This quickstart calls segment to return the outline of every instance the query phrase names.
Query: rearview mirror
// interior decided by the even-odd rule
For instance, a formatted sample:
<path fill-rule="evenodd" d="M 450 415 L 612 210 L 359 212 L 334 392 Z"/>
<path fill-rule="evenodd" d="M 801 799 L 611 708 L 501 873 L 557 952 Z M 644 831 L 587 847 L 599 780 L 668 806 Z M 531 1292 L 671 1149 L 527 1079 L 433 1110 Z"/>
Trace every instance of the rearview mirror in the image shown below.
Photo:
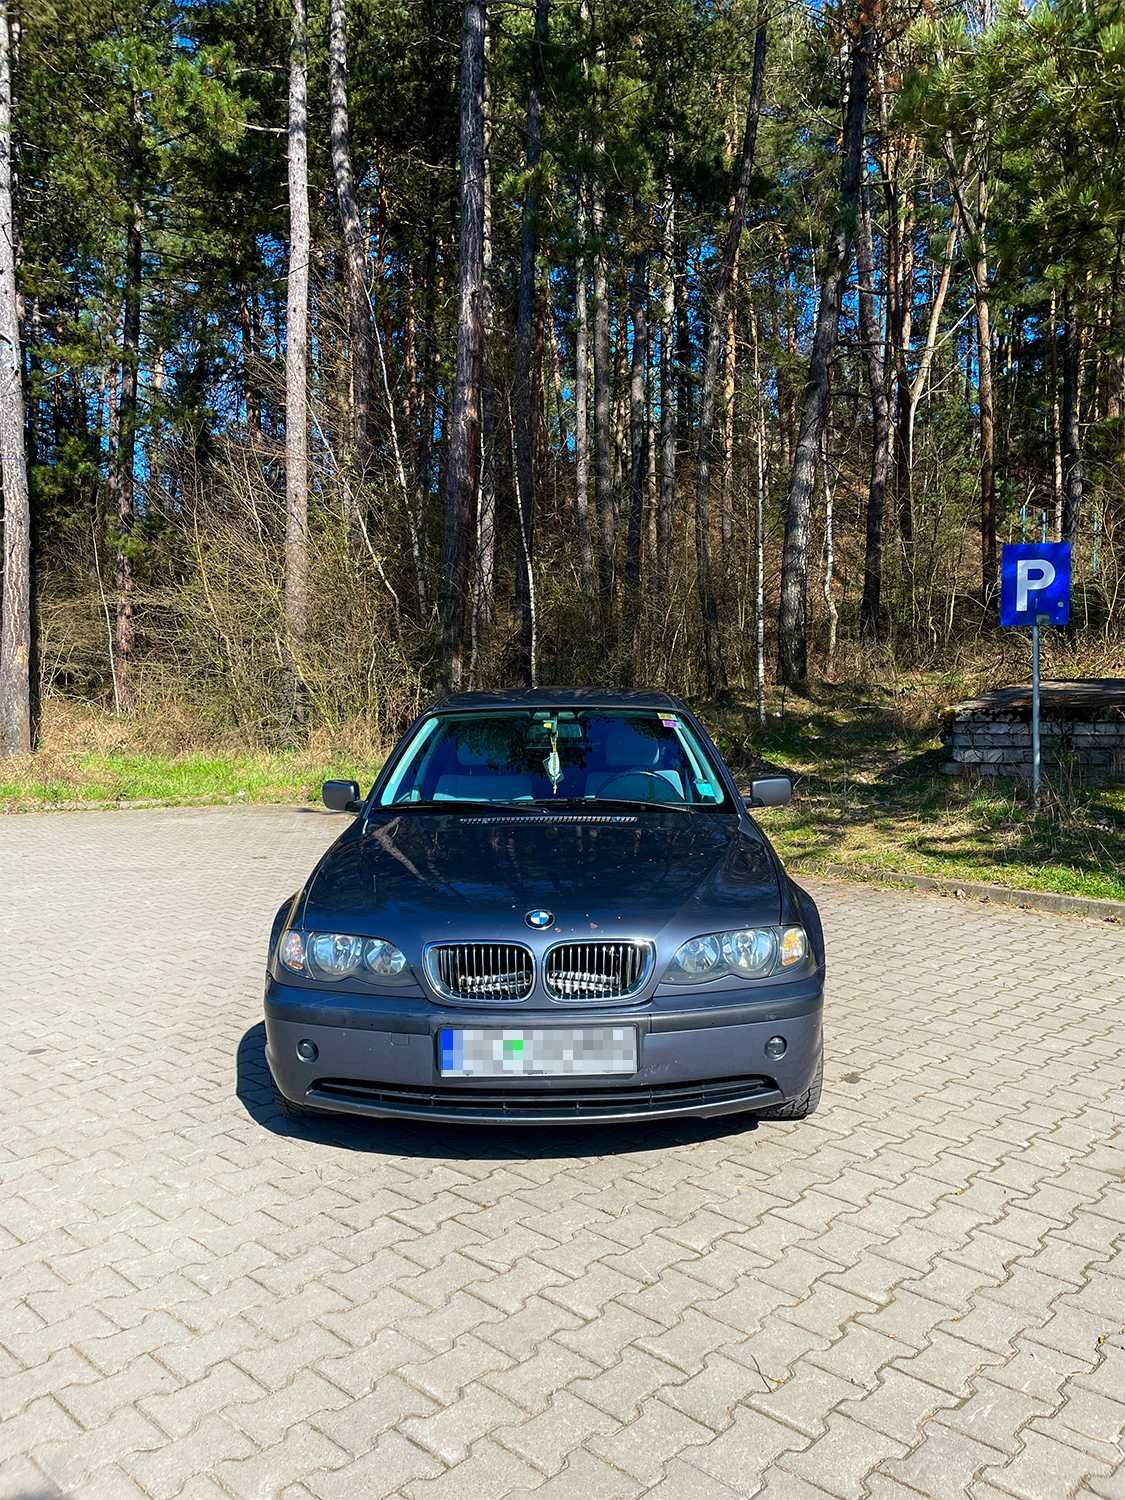
<path fill-rule="evenodd" d="M 769 777 L 753 780 L 748 794 L 744 794 L 745 806 L 750 809 L 767 807 L 784 806 L 790 802 L 792 795 L 792 783 L 788 777 Z"/>
<path fill-rule="evenodd" d="M 322 800 L 328 809 L 336 812 L 357 813 L 361 810 L 362 802 L 359 785 L 355 781 L 339 780 L 329 780 L 324 783 L 322 789 Z"/>

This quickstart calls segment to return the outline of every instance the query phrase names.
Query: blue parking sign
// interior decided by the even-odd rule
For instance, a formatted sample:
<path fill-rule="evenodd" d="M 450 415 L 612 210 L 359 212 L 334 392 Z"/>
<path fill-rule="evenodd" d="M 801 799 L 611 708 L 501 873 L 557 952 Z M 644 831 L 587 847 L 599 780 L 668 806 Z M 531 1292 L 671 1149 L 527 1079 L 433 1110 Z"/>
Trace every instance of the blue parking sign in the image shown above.
<path fill-rule="evenodd" d="M 1071 565 L 1071 545 L 1065 542 L 1053 542 L 1006 544 L 1002 548 L 1000 624 L 1004 626 L 1030 626 L 1039 622 L 1059 626 L 1068 623 L 1070 608 Z"/>

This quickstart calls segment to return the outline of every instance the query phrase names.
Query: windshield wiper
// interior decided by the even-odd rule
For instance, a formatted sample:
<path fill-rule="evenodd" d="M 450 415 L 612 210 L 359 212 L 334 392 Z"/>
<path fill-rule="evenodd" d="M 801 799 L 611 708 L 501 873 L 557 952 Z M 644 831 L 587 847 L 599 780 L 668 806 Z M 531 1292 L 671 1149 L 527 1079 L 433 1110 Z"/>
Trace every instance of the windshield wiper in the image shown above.
<path fill-rule="evenodd" d="M 583 797 L 538 798 L 534 800 L 534 806 L 558 806 L 579 807 L 587 810 L 608 805 L 639 807 L 651 810 L 671 810 L 689 812 L 693 809 L 687 804 L 672 802 L 655 802 L 642 799 L 635 799 L 593 796 Z"/>
<path fill-rule="evenodd" d="M 533 809 L 533 804 L 527 800 L 519 802 L 499 800 L 495 801 L 471 799 L 443 798 L 439 800 L 421 800 L 409 803 L 396 804 L 396 808 L 418 808 L 430 811 L 509 811 L 513 809 Z"/>

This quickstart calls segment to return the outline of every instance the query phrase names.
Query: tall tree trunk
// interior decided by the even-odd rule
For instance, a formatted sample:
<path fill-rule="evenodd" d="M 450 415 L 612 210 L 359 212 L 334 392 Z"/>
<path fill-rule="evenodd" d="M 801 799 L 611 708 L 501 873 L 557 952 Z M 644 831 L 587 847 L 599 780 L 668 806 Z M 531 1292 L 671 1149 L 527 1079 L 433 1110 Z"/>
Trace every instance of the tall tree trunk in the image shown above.
<path fill-rule="evenodd" d="M 470 557 L 480 466 L 481 391 L 483 351 L 484 128 L 485 0 L 464 0 L 460 92 L 460 146 L 459 313 L 455 377 L 446 468 L 442 561 L 442 652 L 444 673 L 449 687 L 457 690 L 463 681 Z"/>
<path fill-rule="evenodd" d="M 988 266 L 983 240 L 979 240 L 975 265 L 975 294 L 977 330 L 978 390 L 980 435 L 980 485 L 982 600 L 987 601 L 994 595 L 997 585 L 997 558 L 994 457 L 994 404 L 989 300 L 988 295 Z"/>
<path fill-rule="evenodd" d="M 977 384 L 980 440 L 979 485 L 981 537 L 981 597 L 984 604 L 994 597 L 997 583 L 994 447 L 994 405 L 989 296 L 989 269 L 985 234 L 989 209 L 989 186 L 982 169 L 975 172 L 975 201 L 970 202 L 965 179 L 965 167 L 958 167 L 948 135 L 944 147 L 951 182 L 967 235 L 972 244 L 970 263 L 973 278 L 977 341 Z M 976 130 L 981 133 L 986 128 L 983 121 L 977 121 Z"/>
<path fill-rule="evenodd" d="M 404 387 L 404 420 L 405 434 L 404 449 L 412 474 L 416 467 L 416 455 L 418 420 L 418 332 L 415 297 L 415 280 L 416 262 L 412 253 L 403 257 L 402 272 L 403 291 L 401 380 Z"/>
<path fill-rule="evenodd" d="M 895 453 L 897 461 L 895 476 L 900 537 L 908 550 L 912 548 L 915 530 L 910 465 L 906 462 L 907 432 L 910 421 L 910 377 L 908 360 L 913 332 L 915 255 L 913 188 L 908 165 L 905 191 L 896 179 L 888 195 L 888 212 L 894 215 L 894 263 L 889 268 L 888 283 L 893 284 L 894 294 L 891 303 L 891 325 L 894 360 L 892 378 Z"/>
<path fill-rule="evenodd" d="M 116 509 L 116 538 L 115 701 L 120 712 L 129 712 L 134 705 L 131 674 L 135 635 L 131 541 L 135 525 L 136 445 L 138 405 L 144 219 L 139 179 L 134 179 L 126 236 L 123 320 L 116 451 L 111 467 L 111 487 Z M 139 159 L 139 100 L 134 96 L 134 151 Z"/>
<path fill-rule="evenodd" d="M 734 536 L 734 464 L 733 460 L 736 377 L 736 309 L 734 299 L 730 298 L 727 307 L 727 324 L 724 334 L 721 377 L 720 447 L 720 533 L 726 565 L 730 565 Z M 738 259 L 736 255 L 734 282 L 738 277 Z"/>
<path fill-rule="evenodd" d="M 307 158 L 307 22 L 305 0 L 290 0 L 291 22 L 288 115 L 288 187 L 290 236 L 287 290 L 285 367 L 286 387 L 285 467 L 286 471 L 285 619 L 292 647 L 299 648 L 305 636 L 307 620 L 308 516 L 307 376 L 310 258 L 311 254 Z"/>
<path fill-rule="evenodd" d="M 474 527 L 475 563 L 472 579 L 471 638 L 468 687 L 477 684 L 481 647 L 493 621 L 496 538 L 496 512 L 499 417 L 498 395 L 490 353 L 492 345 L 494 312 L 492 292 L 493 248 L 492 186 L 492 148 L 493 126 L 491 64 L 493 32 L 492 17 L 486 12 L 485 19 L 483 103 L 484 119 L 484 178 L 483 182 L 482 319 L 483 324 L 480 459 L 477 506 Z"/>
<path fill-rule="evenodd" d="M 800 416 L 799 392 L 796 377 L 800 358 L 799 337 L 800 307 L 806 296 L 801 284 L 800 265 L 794 263 L 786 248 L 785 257 L 786 271 L 785 294 L 785 345 L 788 358 L 785 386 L 786 397 L 783 436 L 786 469 L 790 469 L 796 450 Z"/>
<path fill-rule="evenodd" d="M 371 385 L 372 361 L 370 309 L 367 290 L 365 246 L 357 203 L 351 151 L 347 83 L 347 51 L 346 0 L 329 0 L 330 104 L 330 139 L 337 200 L 343 237 L 344 265 L 347 290 L 353 402 L 353 437 L 355 452 L 362 468 L 369 454 L 371 433 Z"/>
<path fill-rule="evenodd" d="M 416 487 L 424 511 L 433 492 L 434 443 L 438 376 L 435 332 L 435 311 L 438 301 L 438 232 L 432 218 L 427 232 L 420 287 L 422 301 L 418 361 L 418 417 L 415 471 Z"/>
<path fill-rule="evenodd" d="M 728 295 L 719 374 L 718 422 L 719 454 L 720 535 L 722 554 L 719 572 L 724 581 L 732 574 L 732 552 L 734 537 L 734 468 L 733 463 L 735 400 L 737 369 L 736 340 L 737 336 L 736 295 Z M 733 117 L 724 129 L 729 159 L 732 165 L 736 143 Z M 735 261 L 731 278 L 732 294 L 738 283 L 740 253 L 736 248 Z M 734 207 L 733 196 L 727 211 Z"/>
<path fill-rule="evenodd" d="M 1107 385 L 1105 414 L 1108 421 L 1118 423 L 1125 406 L 1125 346 L 1121 340 L 1125 330 L 1125 319 L 1122 315 L 1122 271 L 1125 260 L 1125 226 L 1118 224 L 1113 269 L 1108 296 L 1108 332 L 1112 351 L 1107 360 Z M 1119 437 L 1115 445 L 1118 455 L 1122 452 Z"/>
<path fill-rule="evenodd" d="M 643 251 L 634 256 L 630 299 L 632 346 L 630 382 L 630 504 L 628 522 L 626 558 L 626 585 L 635 594 L 640 580 L 643 511 L 647 464 L 647 433 L 645 406 L 647 349 L 647 256 Z"/>
<path fill-rule="evenodd" d="M 575 316 L 576 338 L 575 415 L 576 503 L 579 541 L 581 591 L 586 598 L 592 598 L 594 590 L 594 568 L 589 506 L 589 477 L 590 465 L 588 420 L 589 412 L 589 325 L 587 301 L 588 256 L 586 239 L 588 228 L 584 188 L 579 186 L 576 220 L 579 249 L 575 271 Z"/>
<path fill-rule="evenodd" d="M 1022 336 L 1022 317 L 1016 309 L 1007 311 L 1006 327 L 997 331 L 995 345 L 994 377 L 996 381 L 996 402 L 997 410 L 994 465 L 1000 475 L 1010 474 L 1012 465 L 1012 421 L 1019 397 L 1020 348 Z"/>
<path fill-rule="evenodd" d="M 766 488 L 766 410 L 761 378 L 758 321 L 751 305 L 750 324 L 755 394 L 755 438 L 756 460 L 755 513 L 756 568 L 755 579 L 755 674 L 759 723 L 764 726 L 766 722 L 765 659 L 764 519 Z"/>
<path fill-rule="evenodd" d="M 538 170 L 541 153 L 541 93 L 543 81 L 543 52 L 549 20 L 549 0 L 536 0 L 532 41 L 526 124 L 526 183 L 522 211 L 514 357 L 514 416 L 515 462 L 521 532 L 516 551 L 516 602 L 520 620 L 519 669 L 522 681 L 531 686 L 535 676 L 531 570 L 534 566 L 534 528 L 538 502 L 535 460 L 539 381 L 536 376 L 535 343 L 539 197 Z"/>
<path fill-rule="evenodd" d="M 864 577 L 860 611 L 860 628 L 872 637 L 877 634 L 881 616 L 882 538 L 886 486 L 890 455 L 890 427 L 883 352 L 884 340 L 876 310 L 876 290 L 871 217 L 866 193 L 861 191 L 861 209 L 856 245 L 857 266 L 859 281 L 859 321 L 866 362 L 872 415 L 872 447 L 865 531 Z"/>
<path fill-rule="evenodd" d="M 687 245 L 682 245 L 678 253 L 674 289 L 676 324 L 676 369 L 678 377 L 677 394 L 677 423 L 678 443 L 680 450 L 687 450 L 694 442 L 695 381 L 694 377 L 695 347 L 691 323 L 688 291 L 691 274 L 691 258 Z"/>
<path fill-rule="evenodd" d="M 676 368 L 675 339 L 676 335 L 675 256 L 675 198 L 670 177 L 665 179 L 664 194 L 660 344 L 660 430 L 661 458 L 657 526 L 657 576 L 666 584 L 672 575 L 672 547 L 676 473 L 678 375 Z"/>
<path fill-rule="evenodd" d="M 24 409 L 16 268 L 16 243 L 12 180 L 12 96 L 9 23 L 6 0 L 0 0 L 0 475 L 3 493 L 3 591 L 0 618 L 0 755 L 29 753 L 32 745 L 32 699 L 31 526 L 24 430 Z"/>
<path fill-rule="evenodd" d="M 627 457 L 629 391 L 627 378 L 629 337 L 627 327 L 629 318 L 628 295 L 628 280 L 623 265 L 620 272 L 619 291 L 616 301 L 615 335 L 613 344 L 611 471 L 611 486 L 615 511 L 615 524 L 620 512 L 622 490 L 628 468 Z"/>
<path fill-rule="evenodd" d="M 1061 419 L 1062 478 L 1063 482 L 1061 539 L 1073 544 L 1076 539 L 1077 524 L 1082 502 L 1084 485 L 1079 414 L 1081 375 L 1081 334 L 1074 312 L 1072 296 L 1068 285 L 1063 292 L 1063 366 Z"/>
<path fill-rule="evenodd" d="M 608 611 L 612 594 L 616 529 L 611 477 L 612 376 L 605 201 L 605 140 L 600 115 L 603 104 L 605 55 L 599 29 L 594 23 L 594 55 L 596 75 L 592 81 L 597 119 L 593 144 L 592 225 L 594 240 L 594 329 L 593 352 L 594 396 L 594 461 L 595 501 L 601 537 L 601 551 L 599 559 L 599 593 L 603 609 Z M 590 15 L 586 0 L 582 0 L 580 12 L 584 17 Z"/>
<path fill-rule="evenodd" d="M 537 684 L 536 676 L 537 658 L 537 608 L 535 580 L 531 557 L 527 545 L 529 530 L 525 516 L 516 445 L 516 432 L 510 399 L 508 405 L 508 417 L 511 436 L 512 465 L 517 512 L 517 546 L 523 551 L 523 569 L 526 580 L 527 596 L 526 608 L 528 637 L 527 648 L 527 685 L 534 688 Z"/>
<path fill-rule="evenodd" d="M 593 370 L 594 378 L 594 462 L 595 502 L 601 537 L 599 564 L 599 592 L 603 608 L 608 609 L 612 593 L 616 529 L 611 477 L 612 417 L 611 401 L 612 377 L 608 276 L 605 243 L 604 185 L 596 181 L 593 186 L 594 278 L 593 294 L 594 308 Z"/>
<path fill-rule="evenodd" d="M 552 464 L 552 489 L 556 520 L 558 509 L 558 454 L 568 451 L 569 443 L 568 424 L 560 354 L 560 339 L 556 321 L 550 267 L 544 263 L 540 293 L 546 341 L 545 358 L 549 366 L 550 380 L 554 403 L 556 448 Z M 549 447 L 551 442 L 550 423 L 545 398 L 544 407 L 545 437 Z"/>
<path fill-rule="evenodd" d="M 862 152 L 873 35 L 866 17 L 852 45 L 848 101 L 843 134 L 839 206 L 827 250 L 814 335 L 802 405 L 786 512 L 779 620 L 778 677 L 783 684 L 790 685 L 806 680 L 808 667 L 807 596 L 811 510 L 822 427 L 825 420 L 830 366 L 837 334 L 844 287 L 850 262 L 851 226 L 855 222 L 860 189 Z"/>
<path fill-rule="evenodd" d="M 645 420 L 644 538 L 642 553 L 642 578 L 647 585 L 654 577 L 657 539 L 658 481 L 658 438 L 656 424 L 657 387 L 656 362 L 656 331 L 650 317 L 648 321 L 645 363 L 646 375 Z"/>
<path fill-rule="evenodd" d="M 895 439 L 894 448 L 896 455 L 895 482 L 900 536 L 904 545 L 909 548 L 913 546 L 915 531 L 911 438 L 912 419 L 909 370 L 904 359 L 897 371 L 893 382 Z"/>
<path fill-rule="evenodd" d="M 830 680 L 834 674 L 838 624 L 838 612 L 834 597 L 834 526 L 832 481 L 826 427 L 823 427 L 821 437 L 822 481 L 825 499 L 825 569 L 823 581 L 823 592 L 828 620 L 828 634 L 826 654 L 826 673 Z"/>
<path fill-rule="evenodd" d="M 911 512 L 913 514 L 913 497 L 914 430 L 917 408 L 925 391 L 936 349 L 942 314 L 952 277 L 952 271 L 960 230 L 960 211 L 956 201 L 952 206 L 949 233 L 947 237 L 940 277 L 931 302 L 925 343 L 909 389 L 908 416 L 903 447 L 899 457 L 901 468 L 898 478 L 900 498 L 904 487 Z"/>
<path fill-rule="evenodd" d="M 706 688 L 709 695 L 727 688 L 727 676 L 720 639 L 718 603 L 714 586 L 711 553 L 711 454 L 715 416 L 715 392 L 720 366 L 720 356 L 727 329 L 727 309 L 744 225 L 754 165 L 768 34 L 764 7 L 759 9 L 751 84 L 737 184 L 713 290 L 701 392 L 697 458 L 695 524 L 697 563 L 697 583 L 703 631 Z"/>

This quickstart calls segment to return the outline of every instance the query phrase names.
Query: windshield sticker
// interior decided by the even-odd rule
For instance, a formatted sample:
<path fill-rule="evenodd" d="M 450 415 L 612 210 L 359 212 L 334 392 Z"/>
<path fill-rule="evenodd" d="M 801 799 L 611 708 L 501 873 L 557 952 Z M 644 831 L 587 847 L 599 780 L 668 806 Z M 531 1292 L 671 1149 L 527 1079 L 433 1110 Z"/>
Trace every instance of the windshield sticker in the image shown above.
<path fill-rule="evenodd" d="M 660 720 L 661 726 L 674 729 L 678 727 L 678 721 L 675 717 L 665 716 L 661 716 Z"/>

